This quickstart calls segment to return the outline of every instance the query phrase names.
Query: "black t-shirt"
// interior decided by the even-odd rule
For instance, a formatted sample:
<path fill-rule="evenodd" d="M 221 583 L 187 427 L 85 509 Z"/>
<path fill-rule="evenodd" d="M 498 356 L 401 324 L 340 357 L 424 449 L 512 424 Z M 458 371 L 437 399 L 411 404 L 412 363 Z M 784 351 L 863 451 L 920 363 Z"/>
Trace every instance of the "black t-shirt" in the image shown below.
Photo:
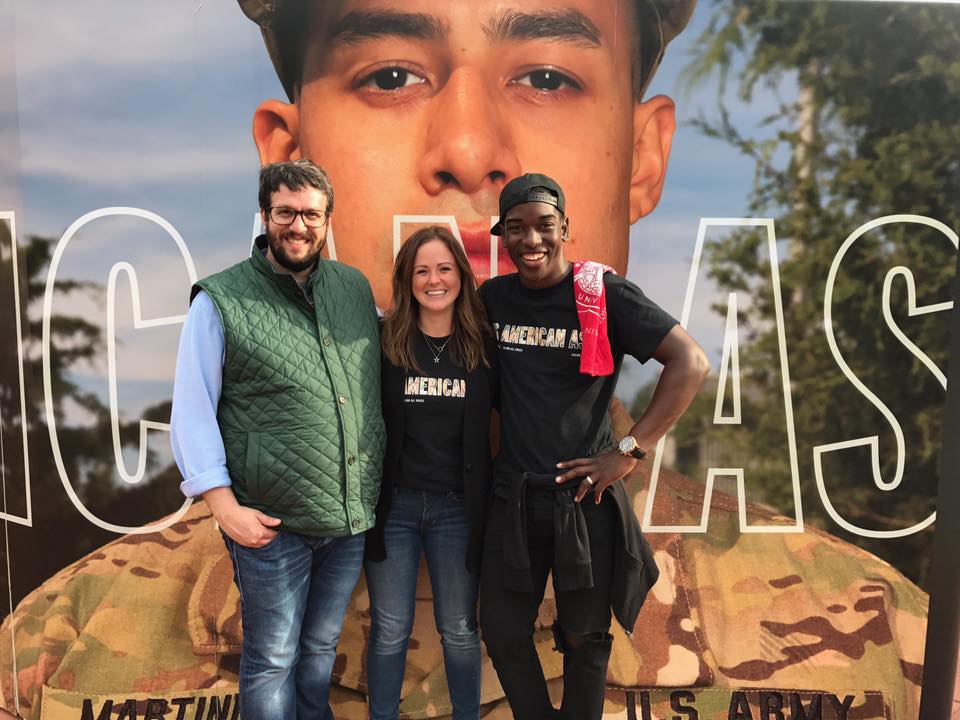
<path fill-rule="evenodd" d="M 404 425 L 404 435 L 398 484 L 412 489 L 463 494 L 463 425 L 465 401 L 467 389 L 466 372 L 452 362 L 448 345 L 438 354 L 430 351 L 424 338 L 419 332 L 415 342 L 416 358 L 423 372 L 411 371 L 404 374 L 402 393 Z M 434 349 L 440 348 L 449 338 L 430 338 Z"/>
<path fill-rule="evenodd" d="M 590 456 L 611 445 L 613 440 L 607 409 L 617 382 L 624 354 L 630 354 L 645 363 L 677 321 L 650 300 L 631 282 L 610 272 L 604 275 L 608 335 L 614 360 L 614 373 L 603 378 L 580 374 L 580 326 L 574 298 L 572 263 L 570 272 L 554 286 L 542 289 L 524 288 L 517 273 L 490 279 L 479 289 L 497 339 L 501 392 L 501 427 L 500 450 L 495 462 L 496 471 L 554 473 L 558 461 Z"/>

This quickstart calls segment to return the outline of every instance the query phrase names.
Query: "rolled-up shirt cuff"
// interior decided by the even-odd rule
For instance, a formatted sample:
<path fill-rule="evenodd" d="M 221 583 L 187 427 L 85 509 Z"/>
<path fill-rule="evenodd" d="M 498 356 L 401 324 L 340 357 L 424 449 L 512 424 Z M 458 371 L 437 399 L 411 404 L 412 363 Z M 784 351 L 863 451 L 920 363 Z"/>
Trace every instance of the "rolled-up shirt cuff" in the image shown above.
<path fill-rule="evenodd" d="M 196 497 L 201 495 L 207 491 L 219 487 L 228 487 L 232 484 L 226 466 L 220 466 L 191 477 L 180 484 L 181 490 L 186 497 Z"/>

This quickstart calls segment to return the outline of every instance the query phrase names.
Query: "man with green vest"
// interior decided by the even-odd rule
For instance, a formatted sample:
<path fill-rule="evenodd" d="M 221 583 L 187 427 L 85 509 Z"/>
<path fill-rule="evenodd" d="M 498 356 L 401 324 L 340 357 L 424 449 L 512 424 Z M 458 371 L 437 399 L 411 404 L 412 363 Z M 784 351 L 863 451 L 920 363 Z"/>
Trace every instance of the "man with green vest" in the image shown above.
<path fill-rule="evenodd" d="M 250 258 L 195 284 L 178 351 L 171 425 L 172 445 L 187 497 L 204 496 L 218 523 L 233 564 L 234 578 L 241 595 L 243 638 L 239 673 L 241 714 L 245 718 L 333 719 L 327 698 L 343 616 L 361 568 L 365 531 L 374 525 L 385 437 L 380 408 L 379 370 L 380 356 L 375 305 L 369 283 L 357 269 L 321 257 L 334 204 L 333 188 L 326 173 L 309 159 L 266 165 L 261 169 L 259 203 L 266 233 L 257 238 Z"/>

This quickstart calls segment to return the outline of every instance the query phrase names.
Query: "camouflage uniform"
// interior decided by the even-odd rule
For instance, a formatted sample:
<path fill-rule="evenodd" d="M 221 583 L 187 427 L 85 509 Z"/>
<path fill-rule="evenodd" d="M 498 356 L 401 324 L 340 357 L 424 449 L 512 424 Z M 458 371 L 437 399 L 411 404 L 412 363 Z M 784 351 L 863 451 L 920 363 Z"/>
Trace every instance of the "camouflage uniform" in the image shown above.
<path fill-rule="evenodd" d="M 736 497 L 714 493 L 707 534 L 648 534 L 661 574 L 629 637 L 615 624 L 604 717 L 666 718 L 695 705 L 701 718 L 799 716 L 798 706 L 807 717 L 915 718 L 918 711 L 928 600 L 922 591 L 885 562 L 826 533 L 808 528 L 803 534 L 741 534 Z M 0 628 L 0 705 L 15 709 L 12 644 L 15 648 L 20 714 L 30 720 L 71 718 L 124 720 L 238 718 L 235 698 L 241 634 L 239 601 L 228 556 L 206 504 L 198 501 L 180 521 L 160 533 L 124 536 L 61 571 L 24 599 Z M 445 717 L 451 712 L 425 566 L 421 566 L 415 626 L 409 650 L 400 711 L 405 718 Z M 365 719 L 365 641 L 369 628 L 368 598 L 362 577 L 345 618 L 330 701 L 338 719 Z M 656 506 L 677 525 L 698 525 L 704 499 L 704 485 L 662 470 Z M 552 691 L 559 698 L 563 656 L 553 651 L 553 606 L 549 584 L 536 629 L 537 648 Z M 694 0 L 651 0 L 659 16 L 661 38 L 654 66 L 668 43 L 688 21 Z M 505 720 L 512 717 L 489 660 L 484 658 L 481 699 L 484 719 Z M 285 78 L 276 41 L 268 26 L 278 0 L 239 0 L 245 14 L 263 26 L 265 41 L 281 78 Z M 645 505 L 650 467 L 642 462 L 627 480 L 638 516 Z M 790 525 L 793 521 L 763 508 L 748 506 L 753 523 Z M 632 423 L 622 410 L 615 418 L 615 436 L 626 434 Z"/>
<path fill-rule="evenodd" d="M 797 716 L 797 703 L 808 717 L 839 718 L 846 708 L 849 717 L 915 718 L 918 711 L 928 596 L 887 563 L 826 533 L 810 529 L 801 534 L 741 534 L 736 497 L 714 493 L 707 534 L 658 533 L 649 535 L 661 573 L 630 638 L 614 623 L 605 717 L 665 718 L 695 704 L 701 718 Z M 121 537 L 56 574 L 24 599 L 0 627 L 0 704 L 30 720 L 70 718 L 121 720 L 237 718 L 236 694 L 241 635 L 239 601 L 228 556 L 206 504 L 198 501 L 176 524 L 161 532 Z M 434 627 L 429 581 L 422 567 L 400 711 L 408 718 L 444 717 L 450 713 L 439 638 Z M 369 602 L 362 578 L 345 618 L 330 701 L 338 718 L 366 718 L 364 642 L 369 629 Z M 704 498 L 704 485 L 662 470 L 656 506 L 677 525 L 698 525 Z M 554 608 L 549 589 L 535 630 L 543 669 L 559 697 L 562 656 L 554 651 L 550 629 Z M 659 53 L 688 20 L 693 0 L 654 0 L 663 25 Z M 484 718 L 499 720 L 512 717 L 491 665 L 484 659 L 482 697 Z M 642 462 L 627 481 L 639 515 L 645 506 L 650 467 Z M 239 0 L 247 15 L 264 25 L 277 3 L 273 0 Z M 767 510 L 749 506 L 752 523 L 793 524 Z M 275 40 L 266 26 L 263 33 L 275 64 L 279 60 Z M 626 433 L 631 423 L 623 414 L 616 418 L 616 436 Z"/>
<path fill-rule="evenodd" d="M 823 532 L 809 529 L 801 534 L 741 534 L 736 497 L 715 493 L 707 534 L 649 534 L 662 575 L 640 614 L 632 638 L 615 625 L 605 713 L 613 717 L 630 717 L 669 718 L 693 696 L 702 717 L 727 717 L 732 703 L 744 703 L 760 718 L 765 693 L 767 708 L 799 701 L 808 712 L 815 695 L 787 691 L 820 691 L 824 718 L 842 716 L 830 709 L 849 695 L 849 717 L 914 718 L 918 710 L 928 596 L 887 563 Z M 205 503 L 197 502 L 180 521 L 162 532 L 122 537 L 61 571 L 24 599 L 0 629 L 0 687 L 3 707 L 14 710 L 10 632 L 15 643 L 20 712 L 25 719 L 98 718 L 110 698 L 113 718 L 234 718 L 241 629 L 238 598 L 228 556 Z M 422 568 L 401 709 L 407 718 L 443 717 L 450 713 L 438 636 L 434 627 L 429 582 Z M 331 703 L 338 718 L 365 719 L 365 639 L 369 630 L 368 597 L 362 580 L 348 610 L 338 652 Z M 678 524 L 698 524 L 704 497 L 704 485 L 663 470 L 656 504 Z M 554 651 L 550 630 L 554 609 L 549 586 L 536 631 L 544 671 L 558 692 L 563 657 Z M 482 700 L 486 719 L 511 717 L 492 667 L 484 657 Z M 642 462 L 628 482 L 638 514 L 646 502 L 649 466 Z M 753 523 L 789 524 L 793 521 L 757 507 L 749 507 Z M 619 432 L 629 428 L 630 420 L 621 409 L 615 423 Z M 723 689 L 752 689 L 741 697 Z"/>

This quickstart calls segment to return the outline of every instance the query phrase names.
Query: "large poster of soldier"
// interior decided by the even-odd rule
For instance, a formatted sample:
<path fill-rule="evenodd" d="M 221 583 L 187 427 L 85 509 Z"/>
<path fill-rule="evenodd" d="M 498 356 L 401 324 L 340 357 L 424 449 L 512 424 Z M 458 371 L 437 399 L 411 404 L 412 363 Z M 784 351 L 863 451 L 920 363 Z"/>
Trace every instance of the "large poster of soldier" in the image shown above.
<path fill-rule="evenodd" d="M 690 410 L 631 476 L 626 487 L 662 572 L 631 634 L 616 628 L 604 717 L 914 718 L 919 707 L 946 379 L 951 290 L 959 231 L 960 7 L 951 4 L 710 0 L 349 0 L 130 3 L 38 1 L 0 4 L 0 370 L 0 465 L 3 475 L 0 659 L 0 707 L 23 718 L 235 718 L 241 618 L 229 559 L 208 509 L 183 497 L 168 438 L 174 359 L 192 282 L 247 256 L 260 225 L 253 191 L 260 164 L 309 156 L 331 173 L 337 197 L 326 254 L 365 273 L 381 308 L 390 308 L 390 269 L 401 240 L 425 223 L 450 225 L 480 280 L 513 271 L 491 230 L 502 184 L 523 172 L 547 172 L 564 186 L 571 225 L 568 257 L 608 263 L 676 317 L 710 354 L 712 370 Z M 416 623 L 402 694 L 403 718 L 446 717 L 451 713 L 426 575 L 421 572 Z M 334 673 L 337 718 L 366 718 L 364 651 L 369 603 L 362 578 L 348 612 Z M 652 364 L 625 366 L 610 413 L 621 430 L 643 410 L 658 376 Z M 553 651 L 549 591 L 537 624 L 538 651 L 557 693 L 562 659 Z M 511 717 L 493 669 L 484 661 L 483 717 Z"/>

